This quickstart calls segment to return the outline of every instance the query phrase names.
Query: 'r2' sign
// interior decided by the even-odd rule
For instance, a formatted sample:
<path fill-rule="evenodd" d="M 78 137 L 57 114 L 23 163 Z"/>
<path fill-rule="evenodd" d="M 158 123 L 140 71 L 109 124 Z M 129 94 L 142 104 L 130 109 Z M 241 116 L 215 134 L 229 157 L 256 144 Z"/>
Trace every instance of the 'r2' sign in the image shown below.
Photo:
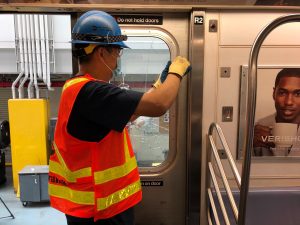
<path fill-rule="evenodd" d="M 203 16 L 195 16 L 194 19 L 194 24 L 198 24 L 203 25 L 204 21 L 204 20 Z"/>

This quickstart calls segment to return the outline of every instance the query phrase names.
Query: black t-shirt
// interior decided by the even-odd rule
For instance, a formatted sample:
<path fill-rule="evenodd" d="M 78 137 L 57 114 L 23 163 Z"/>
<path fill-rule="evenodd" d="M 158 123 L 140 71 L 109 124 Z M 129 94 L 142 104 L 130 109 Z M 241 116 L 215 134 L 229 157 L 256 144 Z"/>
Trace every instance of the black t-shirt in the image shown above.
<path fill-rule="evenodd" d="M 121 132 L 129 121 L 135 110 L 143 94 L 143 93 L 134 91 L 121 89 L 118 87 L 108 83 L 96 81 L 90 81 L 82 87 L 74 103 L 67 126 L 68 133 L 76 138 L 81 140 L 93 142 L 98 142 L 104 138 L 111 130 Z"/>

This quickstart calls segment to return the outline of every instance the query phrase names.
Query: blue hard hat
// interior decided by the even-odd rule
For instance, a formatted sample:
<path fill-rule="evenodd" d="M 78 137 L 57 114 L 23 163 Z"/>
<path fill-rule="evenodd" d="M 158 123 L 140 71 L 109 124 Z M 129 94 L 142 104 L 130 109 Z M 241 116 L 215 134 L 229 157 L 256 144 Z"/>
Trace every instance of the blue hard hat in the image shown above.
<path fill-rule="evenodd" d="M 121 34 L 121 30 L 118 24 L 114 18 L 110 15 L 102 11 L 92 10 L 87 12 L 80 16 L 80 17 L 75 24 L 72 31 L 72 39 L 71 44 L 89 44 L 106 45 L 110 45 L 117 46 L 121 48 L 129 48 L 123 41 L 127 41 L 127 36 Z"/>

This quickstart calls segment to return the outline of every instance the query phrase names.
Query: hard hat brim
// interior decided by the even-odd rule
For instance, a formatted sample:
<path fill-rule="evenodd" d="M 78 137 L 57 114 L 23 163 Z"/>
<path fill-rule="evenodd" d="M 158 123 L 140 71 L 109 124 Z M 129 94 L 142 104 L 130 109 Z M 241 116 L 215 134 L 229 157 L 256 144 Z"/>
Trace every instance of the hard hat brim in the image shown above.
<path fill-rule="evenodd" d="M 74 44 L 93 44 L 106 46 L 106 45 L 110 46 L 108 45 L 118 46 L 122 48 L 131 48 L 127 46 L 123 41 L 119 42 L 106 43 L 100 42 L 87 41 L 79 40 L 72 40 L 71 43 Z"/>

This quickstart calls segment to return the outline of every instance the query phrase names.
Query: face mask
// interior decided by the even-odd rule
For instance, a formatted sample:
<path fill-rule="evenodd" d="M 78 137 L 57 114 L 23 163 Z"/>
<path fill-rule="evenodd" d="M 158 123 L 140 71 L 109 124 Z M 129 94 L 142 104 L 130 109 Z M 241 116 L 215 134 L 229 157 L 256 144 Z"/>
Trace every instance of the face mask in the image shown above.
<path fill-rule="evenodd" d="M 107 65 L 103 59 L 101 59 L 104 64 L 112 73 L 113 77 L 118 77 L 121 73 L 121 63 L 120 58 L 117 58 L 117 64 L 115 69 L 113 70 Z"/>
<path fill-rule="evenodd" d="M 117 77 L 120 76 L 121 72 L 121 62 L 119 57 L 117 60 L 117 64 L 115 69 L 112 71 L 113 77 Z"/>

